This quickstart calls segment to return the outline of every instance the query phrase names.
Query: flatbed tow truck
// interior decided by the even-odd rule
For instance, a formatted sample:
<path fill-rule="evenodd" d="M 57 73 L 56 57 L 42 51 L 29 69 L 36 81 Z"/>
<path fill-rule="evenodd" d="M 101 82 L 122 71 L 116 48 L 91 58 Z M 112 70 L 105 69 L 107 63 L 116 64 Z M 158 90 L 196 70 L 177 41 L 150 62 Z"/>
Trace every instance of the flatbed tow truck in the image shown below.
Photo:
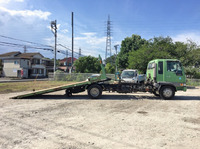
<path fill-rule="evenodd" d="M 126 82 L 120 79 L 120 76 L 118 76 L 119 79 L 110 84 L 111 79 L 106 77 L 105 69 L 100 56 L 99 55 L 99 59 L 101 66 L 101 74 L 93 75 L 91 76 L 85 81 L 69 84 L 64 85 L 46 89 L 36 91 L 16 96 L 10 98 L 13 99 L 20 99 L 29 97 L 58 91 L 65 90 L 66 94 L 69 97 L 73 95 L 71 94 L 87 91 L 89 98 L 96 99 L 101 97 L 103 91 L 115 92 L 122 93 L 145 92 L 149 92 L 154 94 L 155 96 L 159 96 L 163 99 L 172 99 L 174 96 L 176 91 L 186 91 L 186 79 L 183 68 L 178 60 L 174 59 L 159 59 L 153 60 L 148 63 L 146 80 L 143 82 L 135 82 L 137 83 Z"/>

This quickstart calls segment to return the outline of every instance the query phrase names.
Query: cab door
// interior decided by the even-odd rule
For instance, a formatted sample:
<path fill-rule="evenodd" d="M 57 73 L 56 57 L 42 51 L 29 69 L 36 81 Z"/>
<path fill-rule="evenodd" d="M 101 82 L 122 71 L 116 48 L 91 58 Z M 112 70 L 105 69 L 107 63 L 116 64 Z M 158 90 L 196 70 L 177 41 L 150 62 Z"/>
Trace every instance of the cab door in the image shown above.
<path fill-rule="evenodd" d="M 182 69 L 180 64 L 179 61 L 168 61 L 166 62 L 165 81 L 168 82 L 172 82 L 176 83 L 175 82 L 179 83 L 184 82 L 184 79 Z"/>

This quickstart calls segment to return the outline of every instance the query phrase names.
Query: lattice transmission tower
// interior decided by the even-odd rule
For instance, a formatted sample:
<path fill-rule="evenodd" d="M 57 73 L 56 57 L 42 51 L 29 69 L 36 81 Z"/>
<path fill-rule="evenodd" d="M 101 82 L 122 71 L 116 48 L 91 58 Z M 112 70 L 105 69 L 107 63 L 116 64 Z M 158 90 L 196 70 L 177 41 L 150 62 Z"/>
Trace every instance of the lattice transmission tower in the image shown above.
<path fill-rule="evenodd" d="M 107 33 L 106 31 L 107 36 L 106 41 L 106 49 L 105 60 L 109 57 L 111 57 L 111 25 L 110 16 L 108 15 L 107 25 L 106 29 L 107 27 Z"/>

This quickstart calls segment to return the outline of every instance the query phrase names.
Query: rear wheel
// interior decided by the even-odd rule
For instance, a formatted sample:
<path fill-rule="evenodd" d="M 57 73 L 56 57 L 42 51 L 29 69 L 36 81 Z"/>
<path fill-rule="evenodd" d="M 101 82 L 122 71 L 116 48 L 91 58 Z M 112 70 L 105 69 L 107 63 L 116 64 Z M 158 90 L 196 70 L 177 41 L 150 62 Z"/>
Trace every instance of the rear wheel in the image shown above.
<path fill-rule="evenodd" d="M 102 94 L 102 88 L 98 85 L 93 85 L 89 87 L 88 90 L 88 94 L 90 98 L 95 99 L 100 98 L 100 97 Z"/>
<path fill-rule="evenodd" d="M 66 91 L 66 96 L 69 97 L 73 96 L 72 95 L 72 94 L 71 90 L 66 89 L 65 93 Z"/>
<path fill-rule="evenodd" d="M 175 89 L 173 87 L 169 86 L 163 86 L 160 90 L 160 95 L 162 99 L 172 99 L 174 97 L 175 93 Z"/>

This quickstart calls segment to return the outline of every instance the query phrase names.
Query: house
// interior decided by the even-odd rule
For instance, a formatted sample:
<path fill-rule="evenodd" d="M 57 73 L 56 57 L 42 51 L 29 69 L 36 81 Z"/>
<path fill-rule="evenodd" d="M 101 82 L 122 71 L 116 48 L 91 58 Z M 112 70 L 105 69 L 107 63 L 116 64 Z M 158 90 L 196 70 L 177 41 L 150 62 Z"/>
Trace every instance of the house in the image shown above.
<path fill-rule="evenodd" d="M 65 58 L 59 61 L 59 65 L 58 69 L 59 69 L 66 72 L 70 72 L 70 71 L 72 67 L 72 62 L 71 64 L 72 60 L 72 57 L 68 57 L 70 58 Z M 73 58 L 73 62 L 74 62 L 78 59 L 75 58 Z M 75 69 L 73 66 L 73 71 Z"/>
<path fill-rule="evenodd" d="M 42 77 L 46 77 L 49 71 L 53 71 L 53 66 L 51 60 L 45 59 L 44 56 L 39 53 L 22 53 L 18 51 L 16 52 L 11 52 L 3 54 L 0 55 L 0 59 L 2 60 L 3 66 L 3 73 L 2 73 L 4 77 L 10 77 L 29 78 Z"/>

